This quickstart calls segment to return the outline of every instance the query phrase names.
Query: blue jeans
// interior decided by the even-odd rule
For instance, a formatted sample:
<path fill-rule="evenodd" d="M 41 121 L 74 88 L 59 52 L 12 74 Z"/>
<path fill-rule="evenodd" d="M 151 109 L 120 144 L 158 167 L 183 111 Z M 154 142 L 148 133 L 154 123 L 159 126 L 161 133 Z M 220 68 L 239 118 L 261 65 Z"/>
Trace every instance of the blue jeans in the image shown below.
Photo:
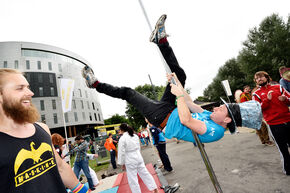
<path fill-rule="evenodd" d="M 74 172 L 77 177 L 79 176 L 79 173 L 81 169 L 82 169 L 88 181 L 89 187 L 91 189 L 95 188 L 94 187 L 93 183 L 89 170 L 89 164 L 88 160 L 82 160 L 78 162 L 75 162 L 74 165 Z"/>
<path fill-rule="evenodd" d="M 147 118 L 149 122 L 157 127 L 159 127 L 162 122 L 171 111 L 176 108 L 175 101 L 176 96 L 172 94 L 170 85 L 168 84 L 160 101 L 152 100 L 141 94 L 133 89 L 126 87 L 119 87 L 113 86 L 109 84 L 100 82 L 96 87 L 97 91 L 105 94 L 115 98 L 119 98 L 125 100 L 130 104 L 134 106 L 143 116 Z M 158 46 L 171 71 L 176 73 L 177 76 L 182 85 L 184 86 L 186 78 L 186 75 L 184 71 L 179 65 L 177 60 L 171 47 L 167 41 L 166 43 L 160 44 Z"/>
<path fill-rule="evenodd" d="M 115 150 L 111 150 L 113 151 L 110 151 L 110 155 L 112 167 L 115 169 L 117 168 L 115 159 L 116 155 L 116 154 Z"/>

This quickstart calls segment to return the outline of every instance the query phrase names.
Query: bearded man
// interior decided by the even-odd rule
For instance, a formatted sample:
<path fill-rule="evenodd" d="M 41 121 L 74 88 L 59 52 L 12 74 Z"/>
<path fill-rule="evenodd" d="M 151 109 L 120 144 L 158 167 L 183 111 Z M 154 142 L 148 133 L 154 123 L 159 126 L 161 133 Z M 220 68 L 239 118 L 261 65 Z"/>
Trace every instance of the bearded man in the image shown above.
<path fill-rule="evenodd" d="M 31 101 L 34 94 L 29 88 L 29 84 L 21 72 L 11 69 L 0 69 L 0 180 L 1 192 L 26 193 L 66 193 L 66 187 L 79 192 L 88 192 L 88 188 L 84 185 L 80 184 L 69 165 L 64 162 L 52 146 L 50 130 L 47 125 L 40 123 L 36 123 L 39 117 L 37 110 L 33 105 Z"/>
<path fill-rule="evenodd" d="M 270 85 L 271 78 L 267 72 L 263 71 L 255 72 L 254 78 L 254 82 L 260 87 L 253 93 L 253 99 L 259 102 L 261 105 L 263 116 L 270 128 L 272 136 L 280 153 L 282 161 L 283 167 L 283 171 L 286 175 L 290 175 L 290 156 L 288 148 L 290 145 L 290 114 L 289 110 L 288 105 L 290 105 L 290 94 L 280 85 Z"/>

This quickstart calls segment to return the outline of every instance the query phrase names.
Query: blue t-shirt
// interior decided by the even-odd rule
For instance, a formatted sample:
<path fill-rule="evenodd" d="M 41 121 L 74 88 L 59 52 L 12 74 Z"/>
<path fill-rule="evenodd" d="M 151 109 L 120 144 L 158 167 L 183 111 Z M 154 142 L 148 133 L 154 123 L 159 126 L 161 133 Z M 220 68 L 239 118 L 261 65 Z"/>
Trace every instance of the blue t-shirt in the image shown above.
<path fill-rule="evenodd" d="M 224 136 L 225 128 L 219 125 L 209 118 L 212 112 L 205 110 L 201 113 L 193 113 L 191 114 L 193 118 L 202 121 L 206 124 L 207 132 L 202 135 L 198 135 L 199 138 L 202 143 L 208 143 L 216 141 L 220 139 Z M 165 137 L 170 139 L 174 137 L 175 138 L 191 142 L 195 142 L 194 138 L 192 134 L 192 130 L 181 124 L 178 114 L 178 112 L 177 107 L 171 114 L 168 120 L 167 125 L 165 129 Z"/>

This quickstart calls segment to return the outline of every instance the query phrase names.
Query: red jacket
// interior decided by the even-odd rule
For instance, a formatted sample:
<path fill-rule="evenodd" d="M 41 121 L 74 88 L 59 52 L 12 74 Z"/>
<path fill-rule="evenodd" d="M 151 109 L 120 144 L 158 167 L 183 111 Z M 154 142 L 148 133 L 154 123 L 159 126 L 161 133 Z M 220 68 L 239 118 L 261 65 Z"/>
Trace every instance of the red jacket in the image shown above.
<path fill-rule="evenodd" d="M 259 87 L 253 95 L 253 99 L 261 103 L 262 110 L 265 121 L 270 125 L 277 125 L 288 122 L 290 121 L 290 114 L 289 110 L 288 105 L 290 105 L 290 95 L 284 88 L 279 85 L 271 85 L 267 84 L 266 86 Z M 278 96 L 281 96 L 283 92 L 287 99 L 283 102 L 278 99 Z M 271 100 L 268 100 L 267 95 L 269 91 L 273 91 Z"/>
<path fill-rule="evenodd" d="M 111 149 L 116 150 L 116 148 L 114 144 L 113 143 L 113 139 L 111 138 L 107 138 L 105 143 L 104 146 L 109 152 Z"/>

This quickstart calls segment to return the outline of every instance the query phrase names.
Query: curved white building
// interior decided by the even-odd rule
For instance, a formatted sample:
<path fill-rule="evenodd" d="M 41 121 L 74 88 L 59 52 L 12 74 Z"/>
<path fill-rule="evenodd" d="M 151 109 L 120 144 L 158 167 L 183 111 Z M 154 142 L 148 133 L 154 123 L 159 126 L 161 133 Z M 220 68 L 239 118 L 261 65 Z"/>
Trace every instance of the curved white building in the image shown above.
<path fill-rule="evenodd" d="M 10 68 L 17 69 L 24 72 L 34 94 L 33 99 L 33 103 L 39 111 L 41 117 L 39 121 L 44 122 L 48 125 L 52 132 L 52 133 L 57 132 L 64 135 L 64 119 L 67 128 L 68 138 L 80 134 L 95 133 L 93 127 L 95 126 L 104 124 L 103 118 L 97 91 L 93 89 L 89 89 L 86 85 L 81 73 L 81 69 L 86 65 L 90 65 L 87 61 L 78 55 L 69 51 L 63 49 L 48 45 L 26 42 L 0 42 L 0 68 Z M 60 94 L 60 78 L 74 79 L 75 81 L 71 111 L 63 115 Z"/>

